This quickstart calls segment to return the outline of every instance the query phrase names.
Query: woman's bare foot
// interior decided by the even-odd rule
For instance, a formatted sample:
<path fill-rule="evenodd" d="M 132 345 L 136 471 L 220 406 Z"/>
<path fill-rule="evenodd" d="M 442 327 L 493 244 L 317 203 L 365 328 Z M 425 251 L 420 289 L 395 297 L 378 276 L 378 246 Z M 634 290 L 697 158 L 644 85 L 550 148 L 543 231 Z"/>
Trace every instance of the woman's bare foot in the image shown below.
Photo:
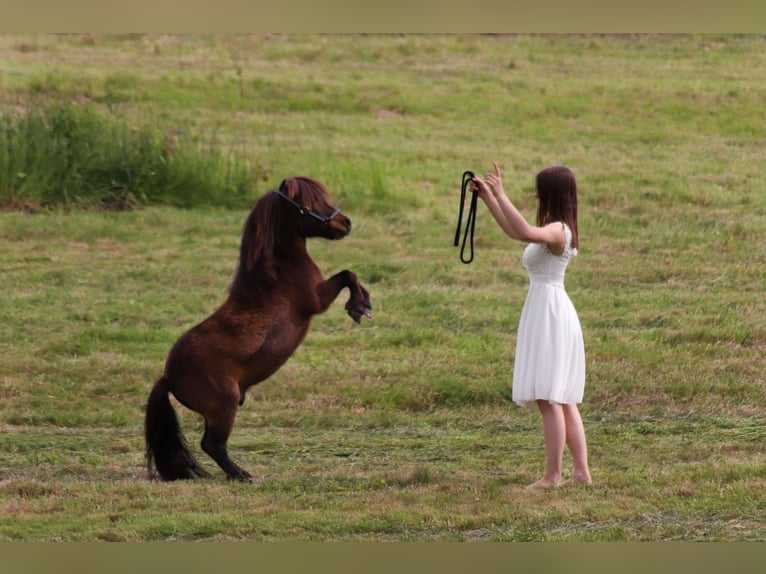
<path fill-rule="evenodd" d="M 574 476 L 560 483 L 560 486 L 565 486 L 575 484 L 581 484 L 588 485 L 592 484 L 592 480 L 590 476 Z"/>
<path fill-rule="evenodd" d="M 542 478 L 527 486 L 528 489 L 551 489 L 559 487 L 562 483 L 559 481 L 554 481 L 546 478 Z"/>

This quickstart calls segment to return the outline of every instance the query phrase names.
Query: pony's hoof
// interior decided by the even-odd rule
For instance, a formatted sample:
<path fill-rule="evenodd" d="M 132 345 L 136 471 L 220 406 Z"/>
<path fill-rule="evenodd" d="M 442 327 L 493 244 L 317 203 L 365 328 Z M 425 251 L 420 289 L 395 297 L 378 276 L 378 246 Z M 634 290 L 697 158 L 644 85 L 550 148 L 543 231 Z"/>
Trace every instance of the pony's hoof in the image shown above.
<path fill-rule="evenodd" d="M 252 475 L 246 471 L 242 470 L 236 475 L 227 475 L 227 480 L 234 480 L 242 482 L 251 483 L 255 482 Z"/>
<path fill-rule="evenodd" d="M 372 310 L 371 306 L 369 302 L 365 301 L 360 307 L 362 308 L 352 307 L 350 303 L 346 305 L 347 312 L 352 319 L 357 323 L 361 323 L 362 317 L 372 318 Z"/>
<path fill-rule="evenodd" d="M 361 311 L 353 309 L 349 309 L 348 312 L 349 315 L 356 323 L 361 324 L 362 317 L 372 318 L 372 313 L 371 309 L 365 307 Z"/>

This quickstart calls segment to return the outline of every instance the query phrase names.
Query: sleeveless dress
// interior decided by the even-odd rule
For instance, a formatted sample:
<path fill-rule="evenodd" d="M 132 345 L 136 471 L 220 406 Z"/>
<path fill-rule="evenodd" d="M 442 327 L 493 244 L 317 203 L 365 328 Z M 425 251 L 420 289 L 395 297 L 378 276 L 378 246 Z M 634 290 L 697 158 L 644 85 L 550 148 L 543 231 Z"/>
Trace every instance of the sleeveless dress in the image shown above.
<path fill-rule="evenodd" d="M 577 249 L 571 246 L 572 235 L 569 227 L 564 224 L 566 238 L 565 249 L 561 256 L 553 255 L 546 244 L 528 244 L 523 255 L 523 263 L 529 276 L 529 288 L 521 314 L 517 336 L 512 389 L 512 400 L 519 405 L 526 406 L 537 400 L 546 400 L 552 403 L 569 404 L 582 402 L 585 382 L 585 360 L 583 336 L 577 313 L 564 287 L 564 276 L 569 260 L 577 254 Z"/>

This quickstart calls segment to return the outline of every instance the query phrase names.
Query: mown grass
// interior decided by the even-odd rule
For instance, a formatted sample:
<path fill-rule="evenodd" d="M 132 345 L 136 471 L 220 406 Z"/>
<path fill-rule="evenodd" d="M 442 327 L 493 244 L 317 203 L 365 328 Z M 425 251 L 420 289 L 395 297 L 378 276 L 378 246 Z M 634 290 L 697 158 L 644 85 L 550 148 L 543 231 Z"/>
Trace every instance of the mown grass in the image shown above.
<path fill-rule="evenodd" d="M 137 126 L 148 124 L 192 138 L 215 131 L 223 149 L 243 148 L 271 179 L 255 183 L 257 195 L 289 175 L 309 174 L 328 183 L 335 201 L 354 221 L 354 232 L 340 243 L 312 242 L 309 249 L 326 273 L 350 267 L 371 291 L 376 317 L 359 328 L 345 316 L 341 300 L 315 322 L 303 346 L 276 376 L 248 394 L 229 445 L 234 458 L 259 478 L 255 485 L 230 484 L 203 454 L 213 480 L 181 484 L 150 483 L 143 468 L 142 417 L 146 396 L 175 338 L 221 303 L 233 272 L 246 208 L 158 206 L 126 212 L 0 212 L 0 534 L 3 540 L 494 540 L 503 541 L 764 540 L 764 384 L 764 202 L 762 98 L 764 39 L 756 36 L 155 36 L 132 36 L 0 36 L 0 65 L 4 74 L 3 109 L 15 110 L 31 97 L 78 102 Z M 509 392 L 515 331 L 526 288 L 520 245 L 506 241 L 483 209 L 478 218 L 475 263 L 461 266 L 452 243 L 462 170 L 486 170 L 496 158 L 504 169 L 507 188 L 532 218 L 534 172 L 548 164 L 565 163 L 575 170 L 581 190 L 581 253 L 568 272 L 567 285 L 585 330 L 588 377 L 584 413 L 595 485 L 542 493 L 524 489 L 544 468 L 539 414 L 512 406 Z M 187 436 L 195 448 L 201 431 L 198 417 L 178 408 Z"/>

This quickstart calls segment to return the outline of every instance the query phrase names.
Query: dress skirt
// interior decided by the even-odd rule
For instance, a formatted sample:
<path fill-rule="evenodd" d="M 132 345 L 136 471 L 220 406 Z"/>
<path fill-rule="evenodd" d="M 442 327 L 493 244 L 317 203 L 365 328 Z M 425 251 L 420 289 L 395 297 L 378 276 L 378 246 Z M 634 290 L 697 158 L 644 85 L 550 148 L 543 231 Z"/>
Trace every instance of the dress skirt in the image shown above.
<path fill-rule="evenodd" d="M 562 283 L 533 281 L 529 287 L 519 322 L 514 363 L 512 398 L 515 403 L 525 406 L 539 400 L 562 404 L 582 403 L 585 381 L 585 356 L 582 330 L 577 313 Z"/>

